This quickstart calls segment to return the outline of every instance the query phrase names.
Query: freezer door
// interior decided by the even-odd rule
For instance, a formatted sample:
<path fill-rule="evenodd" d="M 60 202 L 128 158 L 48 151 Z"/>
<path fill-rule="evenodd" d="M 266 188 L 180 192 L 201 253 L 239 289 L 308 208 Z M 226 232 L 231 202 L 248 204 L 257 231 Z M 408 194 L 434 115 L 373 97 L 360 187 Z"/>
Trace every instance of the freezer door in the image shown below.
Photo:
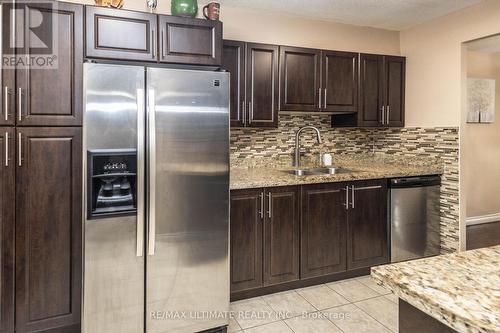
<path fill-rule="evenodd" d="M 146 329 L 147 333 L 174 332 L 196 332 L 227 325 L 229 321 L 222 315 L 229 310 L 229 275 L 228 252 L 229 186 L 229 73 L 148 68 L 147 74 L 148 144 L 149 177 L 148 248 L 146 279 Z"/>
<path fill-rule="evenodd" d="M 144 332 L 144 281 L 145 277 L 144 258 L 144 183 L 145 177 L 144 173 L 145 90 L 145 71 L 143 67 L 122 66 L 98 64 L 84 64 L 84 170 L 89 171 L 91 166 L 87 159 L 89 150 L 98 155 L 107 154 L 110 150 L 115 154 L 125 151 L 130 155 L 137 151 L 137 187 L 134 193 L 137 197 L 136 206 L 138 213 L 104 216 L 94 219 L 88 212 L 88 195 L 93 182 L 90 172 L 85 172 L 85 198 L 84 275 L 83 333 L 133 333 Z"/>

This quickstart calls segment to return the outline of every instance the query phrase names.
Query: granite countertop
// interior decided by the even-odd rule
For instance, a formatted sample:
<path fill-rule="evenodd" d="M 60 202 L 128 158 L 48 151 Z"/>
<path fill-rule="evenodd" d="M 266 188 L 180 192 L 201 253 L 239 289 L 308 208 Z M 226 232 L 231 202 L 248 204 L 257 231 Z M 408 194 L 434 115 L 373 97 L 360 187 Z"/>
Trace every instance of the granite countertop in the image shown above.
<path fill-rule="evenodd" d="M 334 165 L 353 171 L 334 175 L 296 176 L 292 174 L 284 172 L 284 170 L 291 170 L 291 160 L 271 160 L 257 159 L 241 162 L 231 162 L 230 185 L 231 190 L 240 189 L 294 185 L 341 182 L 348 181 L 378 179 L 413 176 L 443 174 L 443 168 L 442 163 L 438 160 L 413 159 L 406 157 L 392 157 L 369 155 L 348 155 L 344 156 L 334 156 Z M 300 165 L 303 167 L 311 167 L 318 166 L 309 160 Z"/>
<path fill-rule="evenodd" d="M 388 265 L 372 268 L 372 277 L 378 283 L 390 289 L 400 298 L 427 314 L 459 332 L 500 332 L 500 246 L 481 249 Z"/>

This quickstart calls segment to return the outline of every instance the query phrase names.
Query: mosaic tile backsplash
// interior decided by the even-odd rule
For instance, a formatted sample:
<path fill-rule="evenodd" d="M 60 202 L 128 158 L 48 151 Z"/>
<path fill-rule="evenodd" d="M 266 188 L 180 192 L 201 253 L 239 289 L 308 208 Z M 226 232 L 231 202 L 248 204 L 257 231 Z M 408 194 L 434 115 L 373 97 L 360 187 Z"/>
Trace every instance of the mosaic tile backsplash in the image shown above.
<path fill-rule="evenodd" d="M 301 127 L 308 125 L 319 127 L 322 135 L 323 143 L 317 144 L 314 131 L 303 132 L 301 139 L 301 145 L 305 150 L 306 158 L 318 158 L 320 153 L 328 152 L 333 153 L 335 162 L 335 154 L 375 154 L 403 156 L 426 159 L 437 159 L 443 164 L 444 172 L 442 177 L 441 196 L 441 246 L 443 254 L 458 250 L 459 246 L 459 141 L 458 128 L 386 128 L 382 129 L 362 128 L 331 128 L 329 117 L 314 115 L 301 116 L 287 115 L 280 115 L 279 129 L 255 129 L 249 128 L 231 129 L 231 165 L 241 165 L 248 161 L 272 159 L 277 160 L 289 159 L 291 164 L 295 143 L 295 133 Z"/>

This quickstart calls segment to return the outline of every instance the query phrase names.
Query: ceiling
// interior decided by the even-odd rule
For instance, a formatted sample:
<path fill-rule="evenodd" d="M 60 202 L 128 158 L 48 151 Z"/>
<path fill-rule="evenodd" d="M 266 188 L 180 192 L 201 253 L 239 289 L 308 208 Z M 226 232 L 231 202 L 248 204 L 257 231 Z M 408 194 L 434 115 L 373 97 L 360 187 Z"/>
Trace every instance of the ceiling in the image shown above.
<path fill-rule="evenodd" d="M 494 36 L 486 37 L 484 38 L 469 42 L 466 45 L 468 50 L 473 51 L 475 51 L 487 53 L 500 53 L 500 35 L 496 35 Z"/>
<path fill-rule="evenodd" d="M 403 30 L 423 22 L 436 18 L 478 3 L 484 0 L 220 0 L 221 4 L 233 7 L 241 7 L 255 9 L 307 18 L 323 20 L 394 30 Z"/>

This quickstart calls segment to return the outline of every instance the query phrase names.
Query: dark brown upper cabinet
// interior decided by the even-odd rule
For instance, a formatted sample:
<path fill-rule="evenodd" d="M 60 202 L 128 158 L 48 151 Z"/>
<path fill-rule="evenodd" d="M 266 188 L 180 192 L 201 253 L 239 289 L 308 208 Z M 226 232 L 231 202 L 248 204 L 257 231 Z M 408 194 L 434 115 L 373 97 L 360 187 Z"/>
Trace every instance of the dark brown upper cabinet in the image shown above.
<path fill-rule="evenodd" d="M 331 51 L 322 51 L 322 76 L 323 100 L 322 107 L 324 111 L 333 112 L 358 112 L 358 53 Z"/>
<path fill-rule="evenodd" d="M 30 128 L 17 128 L 16 136 L 18 148 L 16 156 L 16 239 L 15 266 L 16 282 L 15 286 L 16 304 L 16 332 L 80 332 L 82 268 L 82 151 L 81 127 L 32 127 Z"/>
<path fill-rule="evenodd" d="M 300 257 L 299 253 L 300 239 L 300 187 L 292 186 L 287 187 L 271 188 L 266 190 L 265 195 L 266 208 L 265 213 L 266 217 L 264 225 L 264 285 L 271 285 L 300 279 L 299 278 L 299 263 Z"/>
<path fill-rule="evenodd" d="M 246 68 L 245 64 L 246 54 L 246 43 L 238 41 L 224 40 L 223 45 L 222 66 L 226 71 L 230 72 L 230 117 L 231 127 L 244 127 L 246 118 L 245 105 L 245 96 L 246 82 L 245 78 Z"/>
<path fill-rule="evenodd" d="M 389 262 L 388 249 L 388 231 L 387 208 L 387 180 L 377 180 L 375 181 L 361 181 L 350 184 L 348 194 L 349 199 L 347 249 L 347 269 L 353 269 L 373 266 Z"/>
<path fill-rule="evenodd" d="M 246 47 L 247 51 L 246 64 L 247 68 L 246 75 L 246 84 L 247 126 L 254 127 L 267 127 L 276 128 L 278 125 L 278 74 L 279 46 L 273 45 L 247 43 Z"/>
<path fill-rule="evenodd" d="M 322 93 L 320 85 L 321 69 L 321 50 L 281 46 L 280 51 L 280 111 L 319 111 L 322 107 Z"/>
<path fill-rule="evenodd" d="M 148 13 L 91 6 L 86 6 L 86 56 L 94 58 L 148 61 L 157 61 L 158 42 L 157 15 Z"/>
<path fill-rule="evenodd" d="M 231 292 L 261 287 L 263 283 L 263 263 L 262 259 L 263 243 L 264 205 L 264 189 L 250 189 L 246 190 L 232 191 L 230 202 L 230 265 Z"/>
<path fill-rule="evenodd" d="M 359 126 L 380 127 L 404 127 L 405 82 L 405 57 L 388 56 L 365 54 L 360 54 L 360 101 Z"/>
<path fill-rule="evenodd" d="M 15 294 L 15 274 L 14 270 L 15 240 L 15 139 L 15 130 L 11 127 L 0 127 L 0 222 L 0 324 L 0 333 L 10 333 L 14 332 Z"/>
<path fill-rule="evenodd" d="M 15 96 L 15 103 L 9 102 L 9 114 L 15 115 L 17 126 L 81 126 L 82 122 L 83 42 L 83 6 L 81 5 L 58 2 L 54 9 L 47 4 L 37 3 L 24 5 L 27 11 L 24 27 L 24 47 L 21 52 L 28 56 L 36 53 L 37 48 L 29 43 L 34 39 L 29 38 L 30 27 L 35 26 L 37 15 L 30 15 L 31 10 L 41 13 L 44 20 L 57 20 L 58 28 L 53 38 L 51 29 L 37 31 L 41 34 L 49 34 L 48 40 L 56 39 L 56 68 L 28 68 L 24 67 L 16 69 L 16 89 L 9 96 L 12 100 Z M 13 104 L 15 104 L 16 111 L 15 113 Z"/>
<path fill-rule="evenodd" d="M 161 62 L 172 63 L 207 65 L 221 65 L 222 48 L 222 23 L 219 21 L 178 17 L 173 16 L 159 15 L 159 23 L 160 45 L 159 50 Z"/>
<path fill-rule="evenodd" d="M 279 46 L 243 42 L 237 41 L 224 40 L 222 63 L 222 67 L 231 73 L 230 102 L 231 127 L 258 127 L 277 128 L 278 124 L 278 54 Z"/>
<path fill-rule="evenodd" d="M 0 126 L 15 125 L 15 70 L 2 65 L 0 75 Z M 12 37 L 8 35 L 12 33 L 11 29 L 5 28 L 1 30 L 1 42 L 0 55 L 4 60 L 4 56 L 9 56 L 3 52 L 9 48 L 9 43 Z M 4 8 L 0 13 L 2 15 L 1 19 L 4 24 L 9 21 L 10 10 L 6 10 L 9 8 Z"/>
<path fill-rule="evenodd" d="M 346 247 L 347 225 L 347 211 L 345 205 L 346 200 L 345 187 L 343 184 L 321 184 L 303 186 L 302 193 L 301 245 L 301 278 L 306 278 L 330 274 L 346 270 Z"/>

